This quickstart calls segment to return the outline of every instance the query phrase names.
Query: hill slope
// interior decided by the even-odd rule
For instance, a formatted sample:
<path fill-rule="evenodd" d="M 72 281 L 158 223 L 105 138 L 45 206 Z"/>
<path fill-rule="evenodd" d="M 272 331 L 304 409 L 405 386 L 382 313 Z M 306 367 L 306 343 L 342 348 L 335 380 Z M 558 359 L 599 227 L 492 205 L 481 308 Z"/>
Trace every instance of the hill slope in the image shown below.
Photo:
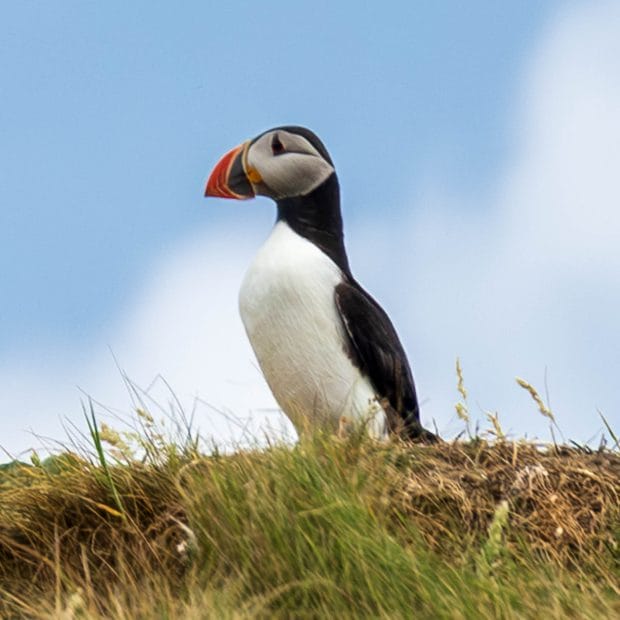
<path fill-rule="evenodd" d="M 0 617 L 73 618 L 169 618 L 307 616 L 454 618 L 571 617 L 595 618 L 620 616 L 620 455 L 610 452 L 550 447 L 543 449 L 524 442 L 457 442 L 436 446 L 378 445 L 360 437 L 338 438 L 316 436 L 292 448 L 280 446 L 225 455 L 200 456 L 193 448 L 168 445 L 146 454 L 141 462 L 119 453 L 115 464 L 100 451 L 98 459 L 68 453 L 31 466 L 15 464 L 0 471 Z M 95 428 L 95 446 L 102 449 L 100 432 Z"/>

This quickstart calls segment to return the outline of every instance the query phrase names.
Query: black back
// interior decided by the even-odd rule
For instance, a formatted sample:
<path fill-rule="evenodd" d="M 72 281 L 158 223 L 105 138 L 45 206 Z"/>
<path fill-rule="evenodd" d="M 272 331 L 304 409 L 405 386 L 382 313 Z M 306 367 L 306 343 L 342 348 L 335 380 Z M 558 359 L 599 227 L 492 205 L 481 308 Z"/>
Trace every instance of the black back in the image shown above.
<path fill-rule="evenodd" d="M 335 300 L 346 331 L 349 337 L 347 351 L 351 360 L 370 380 L 387 414 L 388 427 L 391 432 L 410 439 L 420 439 L 427 442 L 436 441 L 436 436 L 422 428 L 419 417 L 419 407 L 412 373 L 405 353 L 394 327 L 386 313 L 372 297 L 354 280 L 346 279 L 335 289 Z"/>

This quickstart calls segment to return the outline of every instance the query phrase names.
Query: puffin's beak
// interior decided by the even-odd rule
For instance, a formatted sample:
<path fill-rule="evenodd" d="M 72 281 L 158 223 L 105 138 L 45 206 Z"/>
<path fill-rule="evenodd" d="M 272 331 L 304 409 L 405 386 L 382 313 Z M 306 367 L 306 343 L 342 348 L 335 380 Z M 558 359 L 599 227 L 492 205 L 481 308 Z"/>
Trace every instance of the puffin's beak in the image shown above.
<path fill-rule="evenodd" d="M 207 182 L 205 190 L 205 197 L 209 196 L 236 199 L 246 199 L 255 197 L 255 193 L 250 180 L 260 182 L 260 175 L 254 170 L 246 172 L 246 158 L 250 140 L 227 152 L 215 166 Z"/>

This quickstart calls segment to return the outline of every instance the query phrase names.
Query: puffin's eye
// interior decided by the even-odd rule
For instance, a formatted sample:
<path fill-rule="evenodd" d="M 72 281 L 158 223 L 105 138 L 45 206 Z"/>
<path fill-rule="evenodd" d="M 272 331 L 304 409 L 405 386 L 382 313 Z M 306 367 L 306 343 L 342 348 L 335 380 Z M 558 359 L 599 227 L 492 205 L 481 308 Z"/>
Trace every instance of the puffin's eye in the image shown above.
<path fill-rule="evenodd" d="M 278 134 L 274 134 L 273 139 L 272 137 L 271 147 L 273 155 L 277 155 L 282 154 L 285 150 L 284 146 L 280 140 L 278 136 Z"/>

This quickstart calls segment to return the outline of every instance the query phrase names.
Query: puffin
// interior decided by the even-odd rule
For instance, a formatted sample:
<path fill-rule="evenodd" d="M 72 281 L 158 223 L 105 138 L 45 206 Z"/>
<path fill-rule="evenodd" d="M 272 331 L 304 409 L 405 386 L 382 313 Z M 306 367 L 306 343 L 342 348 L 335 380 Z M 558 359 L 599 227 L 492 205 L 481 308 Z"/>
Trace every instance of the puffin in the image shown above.
<path fill-rule="evenodd" d="M 337 433 L 362 428 L 373 438 L 383 440 L 393 435 L 402 439 L 431 443 L 437 441 L 437 436 L 422 427 L 414 381 L 408 360 L 393 324 L 384 310 L 362 287 L 353 276 L 345 248 L 338 179 L 332 159 L 322 141 L 309 129 L 299 126 L 281 126 L 266 131 L 229 151 L 216 164 L 207 181 L 205 196 L 238 200 L 250 199 L 258 195 L 271 198 L 277 205 L 277 217 L 273 229 L 246 272 L 239 292 L 239 311 L 246 331 L 262 372 L 279 406 L 291 421 L 300 437 L 316 427 Z"/>

